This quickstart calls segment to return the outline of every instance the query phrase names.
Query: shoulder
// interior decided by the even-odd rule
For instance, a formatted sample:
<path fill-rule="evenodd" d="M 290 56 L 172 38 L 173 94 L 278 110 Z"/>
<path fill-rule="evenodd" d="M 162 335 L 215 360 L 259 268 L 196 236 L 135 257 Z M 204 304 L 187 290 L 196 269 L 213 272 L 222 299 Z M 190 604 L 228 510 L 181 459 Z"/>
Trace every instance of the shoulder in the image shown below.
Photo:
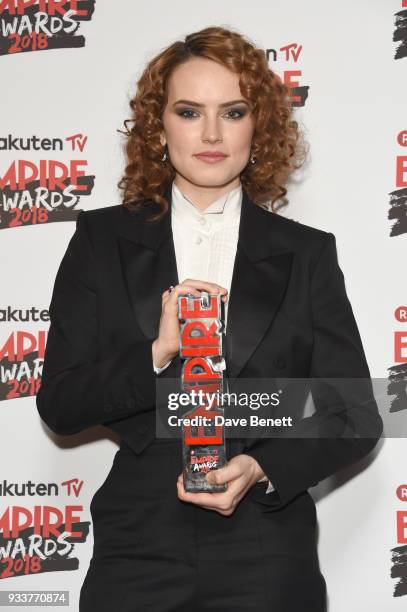
<path fill-rule="evenodd" d="M 274 217 L 277 223 L 280 223 L 281 228 L 290 233 L 294 236 L 303 237 L 310 239 L 324 239 L 329 232 L 303 223 L 297 220 L 290 218 L 279 213 L 263 211 Z"/>
<path fill-rule="evenodd" d="M 78 231 L 82 231 L 87 235 L 91 242 L 110 240 L 114 237 L 119 227 L 125 224 L 130 213 L 125 209 L 122 204 L 117 205 L 112 205 L 79 211 L 76 223 Z"/>
<path fill-rule="evenodd" d="M 319 256 L 327 245 L 332 244 L 335 246 L 336 240 L 335 235 L 330 231 L 320 229 L 300 222 L 280 213 L 272 212 L 259 207 L 258 215 L 262 222 L 268 226 L 268 235 L 273 242 L 283 249 L 290 250 L 300 255 L 310 254 L 311 259 L 315 261 Z"/>
<path fill-rule="evenodd" d="M 109 206 L 95 208 L 88 210 L 80 210 L 78 216 L 82 218 L 81 220 L 84 220 L 86 225 L 91 226 L 102 226 L 107 225 L 116 222 L 121 218 L 123 205 L 111 205 Z"/>

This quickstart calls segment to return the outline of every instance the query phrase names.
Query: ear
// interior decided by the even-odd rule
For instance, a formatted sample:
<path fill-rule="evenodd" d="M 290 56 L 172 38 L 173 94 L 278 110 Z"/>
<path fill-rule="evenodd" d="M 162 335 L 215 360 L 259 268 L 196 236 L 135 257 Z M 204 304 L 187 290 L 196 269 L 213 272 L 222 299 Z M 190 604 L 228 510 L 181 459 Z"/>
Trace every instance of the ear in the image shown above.
<path fill-rule="evenodd" d="M 166 143 L 166 140 L 164 132 L 161 132 L 160 135 L 160 141 L 162 146 L 165 147 Z"/>

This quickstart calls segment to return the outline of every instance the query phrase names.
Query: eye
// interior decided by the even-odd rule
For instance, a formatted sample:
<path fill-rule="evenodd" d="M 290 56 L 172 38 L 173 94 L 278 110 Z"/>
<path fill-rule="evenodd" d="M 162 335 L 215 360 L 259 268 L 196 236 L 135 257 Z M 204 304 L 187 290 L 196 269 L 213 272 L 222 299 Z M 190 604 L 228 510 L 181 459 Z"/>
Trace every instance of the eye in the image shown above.
<path fill-rule="evenodd" d="M 234 115 L 229 117 L 231 119 L 239 119 L 243 117 L 246 114 L 245 111 L 238 109 L 231 109 L 225 114 L 227 115 L 233 113 L 234 113 Z"/>
<path fill-rule="evenodd" d="M 180 116 L 184 118 L 189 119 L 194 118 L 188 113 L 194 113 L 196 112 L 191 109 L 185 109 L 177 113 Z"/>
<path fill-rule="evenodd" d="M 236 120 L 240 119 L 246 115 L 246 111 L 241 109 L 231 109 L 226 112 L 224 116 L 229 119 Z M 198 116 L 198 113 L 192 109 L 184 109 L 177 112 L 180 117 L 187 119 L 192 119 Z"/>

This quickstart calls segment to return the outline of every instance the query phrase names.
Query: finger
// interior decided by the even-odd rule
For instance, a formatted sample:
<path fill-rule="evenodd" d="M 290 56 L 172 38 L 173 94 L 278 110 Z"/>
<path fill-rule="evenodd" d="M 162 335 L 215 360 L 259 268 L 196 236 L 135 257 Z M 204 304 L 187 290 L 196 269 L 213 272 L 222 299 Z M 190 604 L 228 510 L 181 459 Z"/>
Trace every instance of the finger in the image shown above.
<path fill-rule="evenodd" d="M 184 487 L 182 479 L 178 479 L 177 484 L 178 494 L 179 498 L 185 501 L 208 507 L 213 504 L 213 500 L 211 497 L 212 494 L 203 492 L 202 493 L 192 492 L 187 492 Z"/>
<path fill-rule="evenodd" d="M 207 291 L 211 295 L 220 295 L 222 302 L 226 303 L 228 300 L 228 292 L 225 288 L 219 287 L 211 288 L 207 287 L 207 288 L 198 289 L 191 285 L 185 285 L 181 284 L 176 286 L 172 291 L 166 290 L 162 295 L 162 300 L 164 304 L 171 299 L 174 301 L 173 303 L 177 302 L 179 296 L 189 294 L 195 297 L 201 297 L 201 291 Z"/>
<path fill-rule="evenodd" d="M 183 484 L 182 473 L 178 478 L 177 485 L 178 495 L 179 499 L 199 506 L 207 510 L 212 510 L 224 516 L 230 516 L 234 511 L 236 504 L 236 500 L 241 500 L 242 495 L 238 490 L 236 495 L 230 495 L 230 491 L 227 493 L 207 493 L 209 494 L 201 493 L 187 493 L 184 488 Z M 210 497 L 210 501 L 206 501 L 208 496 Z M 217 504 L 213 505 L 214 500 L 216 500 Z"/>
<path fill-rule="evenodd" d="M 196 493 L 183 493 L 178 490 L 178 498 L 182 501 L 196 505 L 204 509 L 218 512 L 222 513 L 226 511 L 225 508 L 224 502 L 218 506 L 213 506 L 213 500 L 205 498 L 205 499 L 198 497 L 204 494 Z M 181 487 L 178 485 L 178 489 Z M 211 494 L 205 494 L 209 496 Z"/>
<path fill-rule="evenodd" d="M 218 510 L 218 509 L 223 507 L 228 502 L 228 498 L 225 499 L 225 493 L 208 493 L 204 492 L 200 493 L 194 492 L 187 492 L 184 487 L 183 480 L 182 476 L 178 478 L 177 483 L 178 494 L 179 498 L 185 501 L 209 508 Z"/>
<path fill-rule="evenodd" d="M 235 507 L 250 488 L 250 484 L 246 481 L 245 474 L 240 469 L 240 474 L 234 479 L 227 483 L 227 490 L 222 492 L 204 493 L 192 493 L 186 492 L 183 483 L 183 473 L 179 474 L 177 485 L 180 499 L 203 506 L 207 509 L 211 509 L 216 511 L 225 516 L 229 516 L 233 512 Z M 219 470 L 213 470 L 209 473 L 215 473 Z M 241 466 L 240 462 L 235 462 Z M 237 467 L 230 464 L 233 468 Z M 208 500 L 208 495 L 210 499 Z"/>
<path fill-rule="evenodd" d="M 184 285 L 180 284 L 175 286 L 172 292 L 170 293 L 170 297 L 177 297 L 180 295 L 186 295 L 187 293 L 191 293 L 194 295 L 199 297 L 201 293 L 198 289 L 191 285 Z"/>
<path fill-rule="evenodd" d="M 201 292 L 193 286 L 185 285 L 176 285 L 173 290 L 169 294 L 167 299 L 163 298 L 163 303 L 166 304 L 168 303 L 177 308 L 179 296 L 188 295 L 188 294 L 198 298 L 201 297 Z M 222 300 L 223 299 L 228 296 L 222 296 Z"/>
<path fill-rule="evenodd" d="M 178 298 L 181 295 L 191 294 L 195 297 L 200 297 L 200 292 L 195 288 L 191 286 L 183 285 L 176 285 L 172 291 L 167 290 L 163 295 L 164 301 L 167 302 L 172 302 L 170 303 L 177 306 Z"/>
<path fill-rule="evenodd" d="M 221 468 L 215 469 L 208 472 L 206 476 L 206 480 L 211 484 L 221 485 L 229 482 L 241 476 L 245 472 L 240 462 L 232 462 Z"/>
<path fill-rule="evenodd" d="M 196 288 L 201 290 L 205 290 L 209 292 L 216 293 L 227 294 L 228 292 L 226 288 L 219 285 L 219 284 L 206 281 L 202 281 L 198 279 L 185 279 L 181 284 L 181 285 L 185 284 L 189 286 L 192 286 Z"/>

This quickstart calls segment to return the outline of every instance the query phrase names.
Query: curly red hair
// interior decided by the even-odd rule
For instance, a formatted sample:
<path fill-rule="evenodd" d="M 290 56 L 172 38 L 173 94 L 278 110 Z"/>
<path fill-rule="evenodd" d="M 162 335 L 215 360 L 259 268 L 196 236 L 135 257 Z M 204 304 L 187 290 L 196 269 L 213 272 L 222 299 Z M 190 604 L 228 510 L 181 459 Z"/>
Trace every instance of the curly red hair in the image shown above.
<path fill-rule="evenodd" d="M 158 220 L 168 209 L 168 203 L 163 194 L 169 184 L 175 178 L 175 171 L 169 159 L 162 161 L 163 151 L 159 136 L 163 129 L 162 116 L 167 100 L 167 83 L 170 75 L 176 67 L 194 57 L 206 58 L 217 62 L 239 75 L 240 92 L 250 103 L 255 119 L 255 126 L 251 147 L 256 163 L 247 165 L 240 175 L 241 182 L 255 204 L 263 205 L 266 201 L 271 203 L 271 210 L 276 211 L 276 202 L 285 196 L 287 192 L 285 185 L 292 171 L 299 168 L 305 160 L 306 149 L 297 121 L 292 119 L 292 100 L 289 89 L 269 67 L 264 50 L 256 47 L 240 33 L 221 27 L 208 27 L 197 32 L 187 35 L 184 41 L 176 41 L 153 58 L 147 65 L 138 81 L 136 95 L 128 101 L 132 112 L 131 118 L 124 121 L 126 132 L 119 131 L 128 138 L 125 145 L 126 163 L 124 173 L 117 186 L 123 190 L 123 205 L 130 210 L 140 210 L 147 199 L 159 204 L 159 211 L 153 218 Z M 130 130 L 127 123 L 133 123 Z"/>

